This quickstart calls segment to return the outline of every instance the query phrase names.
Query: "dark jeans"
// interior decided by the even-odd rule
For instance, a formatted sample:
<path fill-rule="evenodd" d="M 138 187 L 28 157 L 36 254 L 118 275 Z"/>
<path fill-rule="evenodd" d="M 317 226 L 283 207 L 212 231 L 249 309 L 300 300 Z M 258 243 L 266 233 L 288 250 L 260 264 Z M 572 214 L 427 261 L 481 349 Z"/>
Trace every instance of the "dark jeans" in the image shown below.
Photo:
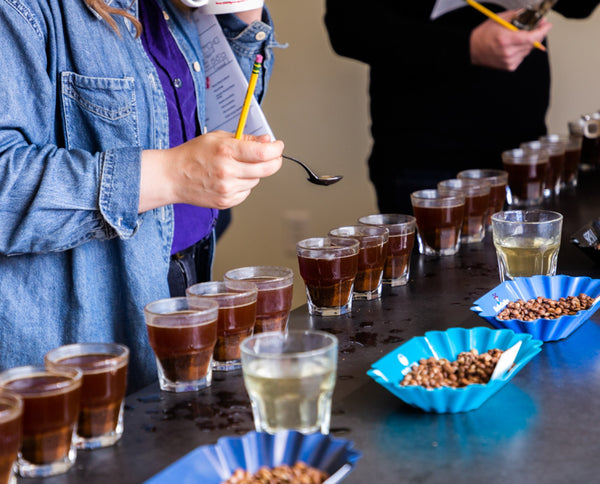
<path fill-rule="evenodd" d="M 199 282 L 211 281 L 212 266 L 215 242 L 214 231 L 206 237 L 194 245 L 177 253 L 172 255 L 169 268 L 168 281 L 171 297 L 176 297 L 185 296 L 185 291 L 187 287 Z"/>

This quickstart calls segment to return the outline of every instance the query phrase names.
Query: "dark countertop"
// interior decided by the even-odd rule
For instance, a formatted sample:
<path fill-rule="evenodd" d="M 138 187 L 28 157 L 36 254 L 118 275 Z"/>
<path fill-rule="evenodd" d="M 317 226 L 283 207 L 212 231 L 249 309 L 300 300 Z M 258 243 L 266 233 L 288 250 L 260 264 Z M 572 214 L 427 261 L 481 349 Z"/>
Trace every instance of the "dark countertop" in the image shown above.
<path fill-rule="evenodd" d="M 470 310 L 472 302 L 499 284 L 497 265 L 490 232 L 483 243 L 463 246 L 456 256 L 434 259 L 414 254 L 409 285 L 385 290 L 381 300 L 355 303 L 352 315 L 326 318 L 308 317 L 306 305 L 291 312 L 290 327 L 312 327 L 336 333 L 340 342 L 338 377 L 334 394 L 331 427 L 332 435 L 355 441 L 355 446 L 363 455 L 346 483 L 452 483 L 473 482 L 498 483 L 600 483 L 600 312 L 565 340 L 543 344 L 542 351 L 500 391 L 477 410 L 459 414 L 429 414 L 406 405 L 365 375 L 371 364 L 410 338 L 430 330 L 489 325 Z M 214 444 L 220 436 L 244 434 L 254 429 L 250 406 L 240 371 L 225 373 L 214 372 L 212 387 L 193 394 L 171 394 L 159 391 L 157 383 L 127 397 L 124 437 L 112 448 L 79 452 L 75 467 L 65 475 L 43 480 L 49 483 L 140 483 L 200 445 Z M 593 218 L 600 216 L 600 175 L 585 174 L 576 192 L 565 193 L 545 207 L 560 211 L 565 217 L 557 273 L 600 278 L 600 269 L 569 241 L 570 235 Z M 35 481 L 20 479 L 20 484 Z"/>

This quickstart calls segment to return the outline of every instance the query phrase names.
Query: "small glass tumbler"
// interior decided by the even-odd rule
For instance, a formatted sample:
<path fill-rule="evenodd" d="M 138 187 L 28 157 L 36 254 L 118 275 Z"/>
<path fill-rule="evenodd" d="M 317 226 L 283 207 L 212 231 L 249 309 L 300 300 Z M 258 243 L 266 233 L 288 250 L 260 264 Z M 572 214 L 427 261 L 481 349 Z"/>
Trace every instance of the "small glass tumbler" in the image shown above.
<path fill-rule="evenodd" d="M 0 482 L 8 484 L 16 484 L 16 478 L 13 469 L 16 464 L 22 440 L 22 421 L 23 405 L 22 400 L 18 394 L 4 390 L 0 390 Z"/>
<path fill-rule="evenodd" d="M 435 189 L 418 190 L 411 194 L 411 201 L 416 219 L 419 252 L 424 255 L 445 256 L 456 254 L 460 248 L 461 242 L 461 231 L 463 223 L 465 207 L 465 197 L 461 192 L 451 196 L 445 196 Z"/>
<path fill-rule="evenodd" d="M 556 135 L 548 135 L 537 140 L 521 143 L 520 148 L 527 150 L 536 152 L 545 151 L 548 155 L 549 164 L 546 173 L 546 177 L 544 189 L 544 197 L 547 198 L 553 195 L 558 195 L 561 189 L 564 170 L 565 158 L 565 146 L 562 140 L 553 138 Z"/>
<path fill-rule="evenodd" d="M 463 222 L 461 230 L 461 242 L 467 244 L 480 242 L 485 238 L 487 217 L 490 203 L 490 196 L 491 186 L 490 182 L 484 179 L 457 179 L 451 179 L 443 180 L 438 183 L 438 190 L 441 195 L 446 196 L 452 196 L 463 193 L 465 200 Z"/>
<path fill-rule="evenodd" d="M 191 286 L 185 291 L 189 299 L 209 299 L 217 302 L 219 307 L 218 314 L 217 335 L 212 364 L 213 370 L 222 371 L 229 371 L 241 369 L 240 350 L 240 345 L 243 340 L 253 334 L 256 321 L 258 288 L 254 282 L 226 280 L 228 281 L 213 281 L 198 283 Z"/>
<path fill-rule="evenodd" d="M 565 188 L 575 188 L 578 183 L 578 176 L 582 153 L 582 136 L 568 136 L 564 138 L 566 146 L 565 153 L 565 166 L 563 182 Z"/>
<path fill-rule="evenodd" d="M 332 396 L 336 380 L 338 345 L 337 337 L 326 332 L 313 330 L 292 330 L 285 333 L 273 332 L 255 335 L 242 342 L 242 367 L 244 382 L 251 401 L 256 431 L 274 434 L 281 430 L 294 430 L 306 434 L 318 433 L 329 434 Z"/>
<path fill-rule="evenodd" d="M 487 226 L 491 231 L 491 214 L 504 210 L 507 199 L 508 173 L 506 171 L 497 169 L 469 169 L 461 171 L 457 174 L 457 178 L 462 179 L 483 179 L 489 181 L 491 186 L 490 193 L 490 202 L 487 221 Z"/>
<path fill-rule="evenodd" d="M 354 225 L 335 228 L 329 231 L 329 236 L 334 237 L 342 237 L 351 238 L 359 241 L 358 269 L 353 290 L 353 298 L 359 300 L 372 300 L 381 297 L 382 283 L 384 265 L 387 255 L 389 234 L 388 229 L 384 227 L 361 225 Z"/>
<path fill-rule="evenodd" d="M 123 410 L 126 391 L 129 350 L 126 346 L 115 343 L 82 343 L 61 346 L 48 352 L 44 358 L 46 367 L 55 370 L 66 366 L 79 369 L 82 373 L 82 378 L 80 406 L 77 429 L 74 439 L 75 444 L 78 449 L 92 449 L 110 446 L 116 443 L 121 437 L 123 433 Z"/>
<path fill-rule="evenodd" d="M 224 280 L 247 281 L 256 284 L 258 290 L 256 306 L 256 323 L 254 329 L 254 334 L 270 331 L 282 331 L 286 329 L 293 298 L 293 270 L 285 267 L 269 266 L 251 266 L 229 270 L 224 275 Z"/>
<path fill-rule="evenodd" d="M 331 237 L 319 237 L 301 240 L 296 246 L 300 274 L 304 281 L 306 289 L 309 314 L 321 316 L 334 316 L 351 312 L 353 287 L 358 270 L 358 263 L 359 243 L 356 239 Z"/>
<path fill-rule="evenodd" d="M 48 369 L 42 366 L 22 366 L 9 369 L 0 374 L 0 387 L 18 394 L 23 402 L 22 433 L 22 443 L 16 466 L 17 472 L 21 477 L 46 477 L 66 473 L 76 461 L 76 450 L 73 439 L 79 413 L 82 373 L 75 368 Z"/>
<path fill-rule="evenodd" d="M 508 182 L 510 189 L 511 196 L 508 201 L 510 206 L 525 207 L 540 205 L 543 201 L 549 163 L 549 157 L 548 153 L 542 150 L 538 151 L 533 151 L 519 148 L 502 152 L 502 157 L 504 169 L 508 172 Z"/>
<path fill-rule="evenodd" d="M 149 343 L 154 352 L 157 365 L 159 383 L 161 390 L 178 393 L 196 391 L 211 385 L 212 379 L 212 370 L 211 363 L 217 339 L 217 325 L 219 306 L 216 301 L 206 300 L 197 301 L 187 297 L 174 297 L 155 301 L 144 306 L 144 312 Z"/>
<path fill-rule="evenodd" d="M 410 275 L 410 266 L 412 251 L 414 246 L 416 229 L 416 219 L 412 215 L 398 214 L 372 214 L 358 218 L 358 223 L 365 225 L 385 227 L 389 233 L 387 253 L 383 273 L 383 284 L 393 287 L 405 285 L 408 283 Z"/>
<path fill-rule="evenodd" d="M 557 212 L 542 210 L 514 210 L 496 213 L 492 217 L 493 240 L 497 255 L 500 279 L 502 282 L 519 277 L 528 277 L 536 275 L 544 275 L 551 276 L 556 274 L 557 262 L 561 238 L 563 216 Z"/>

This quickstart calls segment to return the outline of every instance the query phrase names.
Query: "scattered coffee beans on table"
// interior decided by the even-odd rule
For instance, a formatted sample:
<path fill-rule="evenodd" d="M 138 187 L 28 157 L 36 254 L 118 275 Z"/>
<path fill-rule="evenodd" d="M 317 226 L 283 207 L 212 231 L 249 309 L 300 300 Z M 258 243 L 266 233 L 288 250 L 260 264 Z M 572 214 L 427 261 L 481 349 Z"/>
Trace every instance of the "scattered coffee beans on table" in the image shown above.
<path fill-rule="evenodd" d="M 540 318 L 549 319 L 556 319 L 565 315 L 574 315 L 579 311 L 588 309 L 593 303 L 594 299 L 584 294 L 577 296 L 562 297 L 557 300 L 541 297 L 525 301 L 521 299 L 510 303 L 495 317 L 500 320 L 508 320 L 515 319 L 525 321 L 532 321 Z"/>
<path fill-rule="evenodd" d="M 452 362 L 444 358 L 438 359 L 431 357 L 426 359 L 422 358 L 404 378 L 400 383 L 401 386 L 422 386 L 428 389 L 443 387 L 462 387 L 476 383 L 484 384 L 488 382 L 503 351 L 499 349 L 491 349 L 480 355 L 475 348 L 467 352 L 462 352 L 457 356 L 457 360 Z"/>
<path fill-rule="evenodd" d="M 263 467 L 253 474 L 242 469 L 238 469 L 228 480 L 221 484 L 321 484 L 329 477 L 328 474 L 316 468 L 309 466 L 302 462 L 297 462 L 294 466 L 282 465 L 271 468 Z"/>

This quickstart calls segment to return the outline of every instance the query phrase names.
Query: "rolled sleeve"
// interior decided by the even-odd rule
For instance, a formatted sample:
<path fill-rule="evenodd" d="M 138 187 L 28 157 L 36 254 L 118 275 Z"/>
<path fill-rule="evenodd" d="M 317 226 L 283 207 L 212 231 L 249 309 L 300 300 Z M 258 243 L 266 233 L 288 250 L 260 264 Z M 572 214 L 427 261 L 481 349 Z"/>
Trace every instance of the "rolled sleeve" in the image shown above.
<path fill-rule="evenodd" d="M 138 227 L 140 218 L 138 214 L 141 159 L 141 148 L 136 147 L 105 151 L 104 155 L 99 197 L 99 207 L 102 215 L 108 224 L 120 238 L 129 238 L 134 235 Z"/>

